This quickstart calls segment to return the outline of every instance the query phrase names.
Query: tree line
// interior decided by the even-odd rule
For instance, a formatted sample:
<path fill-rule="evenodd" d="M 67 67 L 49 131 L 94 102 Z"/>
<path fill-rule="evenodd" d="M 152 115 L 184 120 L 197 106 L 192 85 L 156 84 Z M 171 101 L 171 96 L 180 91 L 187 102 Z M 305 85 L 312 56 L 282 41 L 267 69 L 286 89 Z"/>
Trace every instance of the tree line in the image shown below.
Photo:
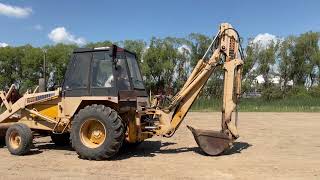
<path fill-rule="evenodd" d="M 248 93 L 253 92 L 257 92 L 261 94 L 263 98 L 268 99 L 282 98 L 293 94 L 308 93 L 316 96 L 320 95 L 319 81 L 320 59 L 319 42 L 320 34 L 317 32 L 308 32 L 295 36 L 290 36 L 265 43 L 254 42 L 253 39 L 248 39 L 246 44 L 244 44 L 245 60 L 243 75 L 243 92 Z M 169 37 L 161 38 L 152 37 L 148 42 L 141 40 L 126 40 L 118 42 L 105 41 L 101 42 L 89 43 L 85 46 L 91 48 L 95 47 L 108 46 L 115 44 L 136 53 L 145 81 L 146 88 L 154 94 L 164 94 L 171 95 L 177 92 L 181 88 L 197 62 L 204 54 L 213 38 L 203 34 L 196 33 L 192 33 L 184 38 Z M 38 79 L 42 77 L 45 71 L 48 78 L 48 86 L 60 85 L 63 81 L 66 68 L 73 50 L 78 45 L 58 44 L 53 45 L 46 45 L 42 47 L 34 47 L 30 45 L 15 47 L 11 46 L 0 48 L 0 89 L 8 89 L 11 84 L 15 84 L 18 88 L 20 92 L 24 92 L 28 89 L 33 88 L 38 85 Z M 223 71 L 217 69 L 202 92 L 203 96 L 209 98 L 222 96 L 223 80 Z M 44 72 L 43 63 L 44 56 L 46 56 L 46 69 Z"/>

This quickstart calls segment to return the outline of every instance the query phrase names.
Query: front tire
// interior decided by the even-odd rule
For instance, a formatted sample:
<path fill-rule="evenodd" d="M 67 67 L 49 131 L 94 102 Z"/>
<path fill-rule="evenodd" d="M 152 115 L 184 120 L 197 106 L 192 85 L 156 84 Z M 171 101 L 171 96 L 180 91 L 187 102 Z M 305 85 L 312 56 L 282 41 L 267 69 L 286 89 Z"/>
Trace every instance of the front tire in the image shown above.
<path fill-rule="evenodd" d="M 6 145 L 10 153 L 14 155 L 23 155 L 27 154 L 30 150 L 32 146 L 33 137 L 31 129 L 26 125 L 24 124 L 18 123 L 9 127 L 6 133 L 5 142 L 6 140 Z"/>
<path fill-rule="evenodd" d="M 92 160 L 101 160 L 110 158 L 114 156 L 119 150 L 122 144 L 124 137 L 124 126 L 121 118 L 116 111 L 110 108 L 103 105 L 98 105 L 94 104 L 94 105 L 87 106 L 79 111 L 79 112 L 72 121 L 71 134 L 72 145 L 80 157 L 80 158 Z"/>

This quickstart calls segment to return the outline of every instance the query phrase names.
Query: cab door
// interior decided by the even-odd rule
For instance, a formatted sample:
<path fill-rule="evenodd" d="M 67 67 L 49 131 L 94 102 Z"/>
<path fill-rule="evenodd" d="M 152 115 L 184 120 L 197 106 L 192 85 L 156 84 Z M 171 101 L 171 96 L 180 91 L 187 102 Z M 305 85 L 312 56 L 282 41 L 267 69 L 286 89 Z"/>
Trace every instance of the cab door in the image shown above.
<path fill-rule="evenodd" d="M 90 52 L 85 52 L 81 53 L 75 53 L 72 58 L 67 70 L 65 78 L 63 85 L 63 90 L 65 98 L 66 97 L 74 97 L 87 96 L 90 94 L 89 91 L 90 86 L 89 88 L 90 69 L 92 58 L 92 53 Z"/>
<path fill-rule="evenodd" d="M 115 69 L 115 64 L 112 58 L 111 52 L 109 51 L 96 51 L 98 52 L 93 52 L 92 65 L 91 70 L 90 91 L 91 96 L 117 96 L 116 86 Z"/>

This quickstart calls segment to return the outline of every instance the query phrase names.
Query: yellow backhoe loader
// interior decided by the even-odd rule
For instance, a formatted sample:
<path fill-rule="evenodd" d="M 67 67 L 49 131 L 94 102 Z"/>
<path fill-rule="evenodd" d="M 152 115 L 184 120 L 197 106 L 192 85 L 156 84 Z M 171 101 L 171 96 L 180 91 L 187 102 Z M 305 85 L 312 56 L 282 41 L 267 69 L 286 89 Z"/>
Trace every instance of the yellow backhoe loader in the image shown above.
<path fill-rule="evenodd" d="M 190 109 L 193 103 L 216 68 L 224 68 L 224 84 L 221 131 L 213 131 L 197 129 L 188 126 L 200 148 L 208 155 L 219 155 L 229 148 L 239 136 L 237 129 L 237 117 L 232 121 L 233 112 L 237 113 L 236 108 L 240 96 L 241 74 L 243 63 L 243 55 L 240 47 L 240 38 L 238 33 L 229 23 L 222 23 L 217 34 L 202 59 L 199 60 L 193 71 L 180 91 L 170 100 L 170 104 L 166 107 L 159 106 L 160 101 L 156 98 L 150 103 L 135 54 L 114 45 L 110 47 L 102 47 L 90 49 L 86 48 L 75 49 L 68 66 L 62 86 L 53 91 L 45 91 L 45 87 L 39 85 L 34 91 L 27 91 L 24 95 L 19 96 L 13 84 L 7 92 L 0 90 L 2 112 L 0 116 L 0 128 L 6 130 L 5 137 L 6 145 L 11 154 L 22 155 L 27 154 L 32 146 L 34 132 L 41 135 L 51 135 L 52 141 L 57 145 L 71 144 L 80 157 L 85 159 L 96 160 L 108 159 L 116 155 L 123 143 L 138 143 L 156 135 L 167 137 L 173 136 Z"/>

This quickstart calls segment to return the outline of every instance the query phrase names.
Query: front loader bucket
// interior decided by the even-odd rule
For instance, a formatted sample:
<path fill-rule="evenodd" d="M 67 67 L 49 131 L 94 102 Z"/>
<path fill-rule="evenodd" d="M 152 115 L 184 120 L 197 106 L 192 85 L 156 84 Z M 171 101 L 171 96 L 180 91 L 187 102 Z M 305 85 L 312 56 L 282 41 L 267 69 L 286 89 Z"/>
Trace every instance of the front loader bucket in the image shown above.
<path fill-rule="evenodd" d="M 215 156 L 220 154 L 229 148 L 233 140 L 227 135 L 219 131 L 208 130 L 196 129 L 190 126 L 187 126 L 190 131 L 192 132 L 195 139 L 195 140 L 202 151 L 208 155 Z"/>

